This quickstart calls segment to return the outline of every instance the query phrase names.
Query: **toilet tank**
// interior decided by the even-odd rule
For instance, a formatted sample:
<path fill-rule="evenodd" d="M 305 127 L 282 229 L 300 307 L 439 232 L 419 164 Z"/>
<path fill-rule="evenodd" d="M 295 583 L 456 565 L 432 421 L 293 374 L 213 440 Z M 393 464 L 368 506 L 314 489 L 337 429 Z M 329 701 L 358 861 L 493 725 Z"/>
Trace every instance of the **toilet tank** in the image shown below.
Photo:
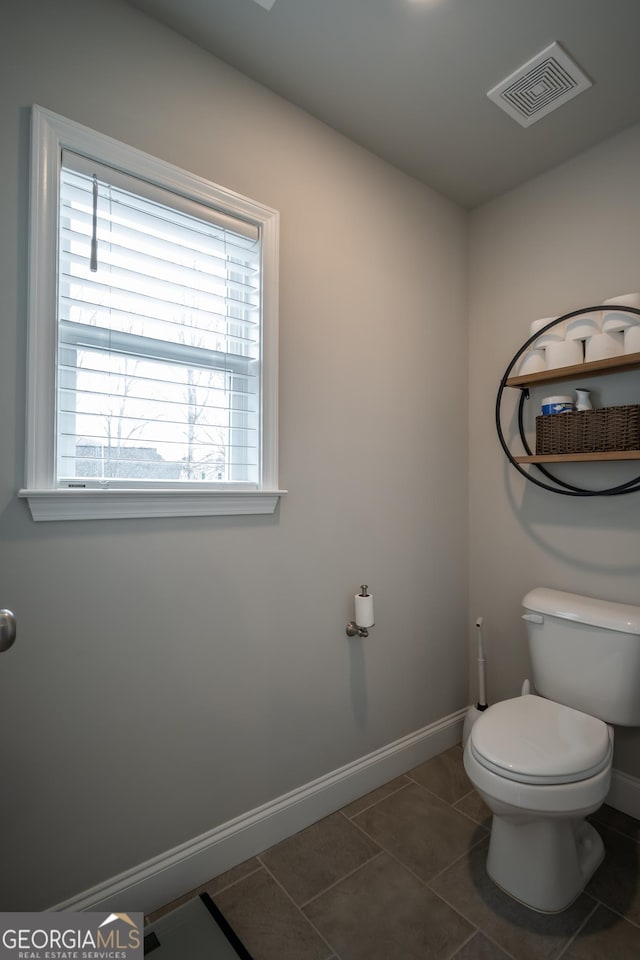
<path fill-rule="evenodd" d="M 534 686 L 540 695 L 597 717 L 608 723 L 626 726 L 640 726 L 640 606 L 610 602 L 547 588 L 534 588 L 523 598 Z"/>

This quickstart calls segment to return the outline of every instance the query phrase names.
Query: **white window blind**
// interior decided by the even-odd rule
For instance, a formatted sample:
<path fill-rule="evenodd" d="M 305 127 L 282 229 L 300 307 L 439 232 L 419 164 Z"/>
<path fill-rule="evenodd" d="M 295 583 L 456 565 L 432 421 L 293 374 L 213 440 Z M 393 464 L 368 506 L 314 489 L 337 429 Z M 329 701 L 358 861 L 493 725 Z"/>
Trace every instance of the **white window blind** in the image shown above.
<path fill-rule="evenodd" d="M 259 487 L 261 458 L 261 237 L 257 226 L 64 150 L 60 177 L 56 442 L 57 486 L 64 487 L 235 485 Z"/>

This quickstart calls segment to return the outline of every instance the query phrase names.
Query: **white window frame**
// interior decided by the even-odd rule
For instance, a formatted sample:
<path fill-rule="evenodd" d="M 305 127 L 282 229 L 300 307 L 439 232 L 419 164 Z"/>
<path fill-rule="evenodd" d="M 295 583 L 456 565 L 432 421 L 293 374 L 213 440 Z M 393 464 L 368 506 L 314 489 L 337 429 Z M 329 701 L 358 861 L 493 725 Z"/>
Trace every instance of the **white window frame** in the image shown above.
<path fill-rule="evenodd" d="M 32 108 L 31 181 L 29 228 L 26 466 L 26 484 L 18 496 L 27 499 L 34 520 L 106 519 L 115 518 L 225 515 L 273 513 L 283 492 L 278 487 L 278 277 L 279 213 L 272 209 L 36 105 Z M 62 488 L 56 487 L 56 411 L 58 224 L 60 168 L 64 148 L 255 224 L 260 229 L 262 245 L 262 365 L 260 411 L 261 447 L 260 481 L 254 489 L 239 489 L 230 484 L 203 488 L 190 486 L 94 489 Z"/>

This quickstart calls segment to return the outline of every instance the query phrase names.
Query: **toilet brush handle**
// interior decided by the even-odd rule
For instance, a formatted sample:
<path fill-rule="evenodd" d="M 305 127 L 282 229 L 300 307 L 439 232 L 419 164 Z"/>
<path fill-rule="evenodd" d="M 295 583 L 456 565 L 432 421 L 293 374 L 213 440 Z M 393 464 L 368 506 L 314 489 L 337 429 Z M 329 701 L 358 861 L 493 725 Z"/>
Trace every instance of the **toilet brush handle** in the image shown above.
<path fill-rule="evenodd" d="M 487 706 L 486 683 L 486 662 L 484 652 L 483 638 L 482 629 L 483 621 L 482 617 L 478 617 L 476 621 L 478 650 L 478 684 L 479 688 L 478 701 L 478 707 Z"/>

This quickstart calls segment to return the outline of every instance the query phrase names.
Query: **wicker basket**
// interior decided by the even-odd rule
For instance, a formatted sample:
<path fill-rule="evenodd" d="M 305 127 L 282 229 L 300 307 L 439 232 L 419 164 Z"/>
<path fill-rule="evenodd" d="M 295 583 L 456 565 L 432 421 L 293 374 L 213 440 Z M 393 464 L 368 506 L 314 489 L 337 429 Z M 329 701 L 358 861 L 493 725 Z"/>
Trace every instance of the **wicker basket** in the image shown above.
<path fill-rule="evenodd" d="M 608 407 L 584 411 L 538 416 L 536 420 L 536 455 L 557 455 L 577 453 L 634 450 L 640 449 L 640 404 Z"/>

